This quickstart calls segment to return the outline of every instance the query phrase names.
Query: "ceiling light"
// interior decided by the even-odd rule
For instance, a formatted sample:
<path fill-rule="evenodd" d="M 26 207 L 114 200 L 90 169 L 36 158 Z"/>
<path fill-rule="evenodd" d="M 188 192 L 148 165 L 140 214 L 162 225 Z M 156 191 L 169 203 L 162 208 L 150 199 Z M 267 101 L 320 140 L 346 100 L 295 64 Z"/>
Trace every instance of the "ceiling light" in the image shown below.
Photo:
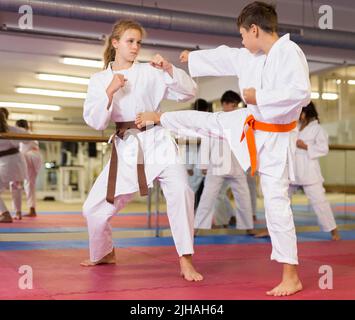
<path fill-rule="evenodd" d="M 350 85 L 355 85 L 355 80 L 348 80 L 347 84 L 348 83 Z"/>
<path fill-rule="evenodd" d="M 26 103 L 12 102 L 11 102 L 0 102 L 0 107 L 11 108 L 16 108 L 31 109 L 44 110 L 57 111 L 61 110 L 61 107 L 56 105 L 35 104 Z"/>
<path fill-rule="evenodd" d="M 322 99 L 325 100 L 337 100 L 338 98 L 338 94 L 334 93 L 322 93 Z"/>
<path fill-rule="evenodd" d="M 319 95 L 320 96 L 318 92 L 311 92 L 311 99 L 319 99 Z"/>
<path fill-rule="evenodd" d="M 52 81 L 69 83 L 80 84 L 84 85 L 88 85 L 89 81 L 89 78 L 77 77 L 62 75 L 50 74 L 38 73 L 37 76 L 38 79 L 48 81 Z"/>
<path fill-rule="evenodd" d="M 86 98 L 86 93 L 84 92 L 63 91 L 55 90 L 40 89 L 34 88 L 29 88 L 19 87 L 14 90 L 18 93 L 25 94 L 41 95 L 59 97 L 71 98 L 84 99 Z"/>
<path fill-rule="evenodd" d="M 102 69 L 104 66 L 104 65 L 103 61 L 99 60 L 87 59 L 77 58 L 66 57 L 62 58 L 62 63 L 70 65 L 83 66 L 87 67 L 98 68 Z"/>

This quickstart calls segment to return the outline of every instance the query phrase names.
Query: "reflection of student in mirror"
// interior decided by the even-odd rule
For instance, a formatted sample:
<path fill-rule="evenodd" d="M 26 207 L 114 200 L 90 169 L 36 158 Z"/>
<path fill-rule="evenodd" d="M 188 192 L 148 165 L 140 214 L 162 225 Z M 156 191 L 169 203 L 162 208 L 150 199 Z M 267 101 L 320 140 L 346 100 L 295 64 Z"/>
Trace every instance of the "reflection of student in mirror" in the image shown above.
<path fill-rule="evenodd" d="M 29 209 L 29 213 L 24 216 L 31 217 L 36 217 L 36 181 L 37 177 L 42 165 L 42 159 L 39 147 L 38 141 L 31 140 L 26 143 L 20 143 L 20 151 L 24 156 L 26 161 L 27 167 L 27 171 L 28 175 L 24 182 L 24 187 L 26 195 L 27 201 L 27 205 Z M 24 129 L 29 132 L 29 126 L 27 121 L 23 119 L 16 121 L 16 126 Z"/>
<path fill-rule="evenodd" d="M 0 223 L 11 223 L 13 220 L 1 196 L 1 192 L 10 185 L 12 195 L 14 211 L 16 212 L 16 219 L 22 220 L 21 208 L 22 194 L 22 185 L 27 173 L 25 160 L 23 156 L 19 151 L 19 147 L 20 141 L 16 140 L 8 140 L 0 139 Z M 0 133 L 10 132 L 15 133 L 25 133 L 23 129 L 8 125 L 7 120 L 9 115 L 8 110 L 4 108 L 0 108 Z"/>

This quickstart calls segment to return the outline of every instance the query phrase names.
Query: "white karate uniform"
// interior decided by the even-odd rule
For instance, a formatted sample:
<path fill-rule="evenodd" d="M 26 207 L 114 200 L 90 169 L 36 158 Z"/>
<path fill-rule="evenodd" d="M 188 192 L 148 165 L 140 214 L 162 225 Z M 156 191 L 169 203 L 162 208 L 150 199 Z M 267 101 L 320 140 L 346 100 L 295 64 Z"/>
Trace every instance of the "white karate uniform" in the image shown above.
<path fill-rule="evenodd" d="M 189 58 L 189 68 L 191 76 L 238 76 L 240 90 L 252 87 L 256 89 L 256 97 L 257 105 L 248 105 L 247 108 L 234 111 L 209 114 L 193 111 L 185 111 L 164 113 L 161 117 L 161 123 L 164 127 L 177 131 L 188 128 L 190 134 L 223 136 L 227 139 L 235 156 L 244 170 L 249 169 L 250 161 L 246 140 L 241 141 L 245 120 L 250 113 L 256 120 L 268 123 L 285 124 L 298 120 L 302 107 L 309 103 L 311 90 L 309 78 L 309 71 L 306 59 L 301 49 L 289 39 L 288 33 L 275 42 L 267 56 L 261 53 L 253 54 L 244 48 L 240 49 L 221 46 L 215 49 L 190 52 Z M 264 196 L 264 201 L 267 225 L 272 243 L 272 249 L 271 259 L 276 260 L 281 263 L 298 264 L 296 236 L 293 218 L 288 194 L 289 178 L 294 178 L 292 162 L 294 146 L 291 146 L 290 132 L 281 133 L 277 132 L 267 132 L 255 130 L 255 137 L 258 156 L 258 168 L 261 186 Z"/>
<path fill-rule="evenodd" d="M 27 174 L 27 169 L 25 160 L 23 155 L 20 152 L 15 154 L 0 157 L 0 194 L 4 189 L 8 188 L 9 184 L 11 183 L 10 187 L 12 192 L 13 206 L 15 211 L 21 211 L 21 203 L 22 181 L 26 178 Z M 21 141 L 17 140 L 6 140 L 0 139 L 0 151 L 4 151 L 13 148 L 18 148 Z M 17 133 L 26 133 L 23 129 L 11 126 L 8 127 L 8 132 Z M 0 198 L 0 214 L 8 210 L 5 205 L 4 201 Z"/>
<path fill-rule="evenodd" d="M 231 217 L 235 216 L 235 210 L 231 205 L 230 200 L 227 194 L 227 192 L 230 187 L 228 180 L 224 180 L 221 188 L 219 193 L 217 197 L 216 204 L 214 209 L 215 213 L 213 217 L 213 224 L 217 226 L 228 226 L 228 225 L 230 221 Z"/>
<path fill-rule="evenodd" d="M 303 130 L 296 132 L 294 142 L 295 144 L 297 139 L 303 140 L 308 147 L 307 150 L 296 148 L 294 165 L 295 169 L 295 180 L 290 187 L 290 197 L 295 192 L 298 186 L 301 186 L 310 202 L 313 209 L 316 214 L 322 231 L 328 232 L 336 228 L 336 224 L 331 207 L 325 196 L 325 191 L 323 185 L 324 180 L 321 171 L 318 159 L 319 158 L 328 154 L 329 150 L 328 143 L 328 136 L 325 130 L 320 125 L 317 120 L 313 120 Z"/>
<path fill-rule="evenodd" d="M 110 65 L 106 70 L 94 74 L 90 80 L 87 97 L 85 101 L 83 115 L 87 124 L 97 130 L 102 130 L 106 128 L 111 120 L 115 122 L 135 121 L 137 113 L 145 111 L 159 111 L 159 104 L 164 99 L 183 101 L 193 98 L 196 92 L 196 84 L 183 70 L 173 67 L 173 78 L 166 72 L 157 69 L 146 63 L 134 63 L 129 69 L 113 72 Z M 148 185 L 152 187 L 155 177 L 159 180 L 167 202 L 167 212 L 171 226 L 172 233 L 179 256 L 193 253 L 193 211 L 194 195 L 188 184 L 185 166 L 179 162 L 177 146 L 169 131 L 158 125 L 146 131 L 136 133 L 144 152 L 145 170 Z M 88 226 L 90 246 L 90 260 L 94 262 L 99 260 L 112 251 L 113 246 L 109 221 L 112 216 L 124 207 L 127 202 L 132 199 L 134 192 L 138 191 L 137 166 L 137 158 L 138 144 L 136 138 L 132 135 L 128 135 L 123 140 L 114 135 L 113 142 L 116 146 L 118 163 L 114 205 L 107 202 L 106 197 L 108 178 L 109 162 L 105 167 L 94 184 L 83 207 L 83 213 L 87 220 Z M 106 89 L 112 80 L 114 73 L 122 73 L 127 80 L 124 87 L 114 94 L 111 106 L 107 111 L 109 99 L 106 93 Z"/>
<path fill-rule="evenodd" d="M 235 211 L 237 223 L 236 228 L 244 230 L 249 229 L 253 229 L 253 220 L 250 194 L 246 174 L 241 167 L 231 151 L 227 142 L 221 139 L 212 139 L 210 155 L 211 153 L 211 159 L 205 180 L 204 188 L 201 197 L 199 205 L 196 212 L 195 221 L 194 225 L 196 229 L 211 229 L 215 206 L 216 201 L 223 185 L 224 181 L 227 181 L 231 188 L 236 202 L 236 211 Z"/>
<path fill-rule="evenodd" d="M 24 187 L 26 195 L 27 200 L 27 204 L 29 208 L 36 208 L 36 179 L 42 165 L 42 157 L 39 149 L 39 145 L 38 141 L 32 140 L 25 143 L 20 143 L 20 151 L 24 156 L 26 161 L 27 167 L 27 177 L 24 183 Z"/>
<path fill-rule="evenodd" d="M 201 166 L 201 154 L 200 150 L 201 150 L 200 144 L 196 144 L 190 143 L 192 144 L 187 145 L 185 149 L 186 151 L 185 157 L 186 163 L 186 169 L 189 170 L 193 170 L 193 174 L 192 176 L 188 175 L 188 181 L 191 188 L 194 193 L 195 193 L 199 190 L 200 186 L 203 181 L 205 177 L 202 172 L 203 166 Z"/>

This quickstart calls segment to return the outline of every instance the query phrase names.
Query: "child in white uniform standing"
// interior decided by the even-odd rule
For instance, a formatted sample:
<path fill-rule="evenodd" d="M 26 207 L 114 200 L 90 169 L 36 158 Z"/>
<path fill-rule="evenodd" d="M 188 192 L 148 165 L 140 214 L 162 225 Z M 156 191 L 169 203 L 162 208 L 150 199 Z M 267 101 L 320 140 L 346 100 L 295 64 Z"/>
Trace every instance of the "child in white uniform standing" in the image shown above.
<path fill-rule="evenodd" d="M 24 187 L 26 195 L 27 201 L 27 205 L 29 209 L 29 213 L 24 217 L 36 217 L 36 180 L 39 172 L 42 165 L 42 157 L 40 152 L 39 145 L 38 141 L 31 140 L 24 143 L 20 143 L 20 151 L 24 156 L 26 161 L 27 167 L 27 171 L 28 175 L 24 183 Z M 16 126 L 24 129 L 29 132 L 29 126 L 27 120 L 21 119 L 16 122 Z"/>
<path fill-rule="evenodd" d="M 23 182 L 27 175 L 27 169 L 24 157 L 19 151 L 19 145 L 20 141 L 16 140 L 6 140 L 0 139 L 0 223 L 11 223 L 13 220 L 4 202 L 1 197 L 1 192 L 8 187 L 11 182 L 11 187 L 14 209 L 16 213 L 16 219 L 22 219 L 21 210 L 21 199 Z M 24 133 L 24 130 L 8 125 L 7 122 L 8 113 L 7 109 L 2 108 L 0 111 L 0 133 L 12 132 L 13 133 Z"/>
<path fill-rule="evenodd" d="M 245 49 L 230 48 L 226 46 L 221 46 L 215 49 L 194 51 L 194 52 L 183 51 L 180 57 L 182 62 L 187 62 L 191 76 L 239 76 L 239 87 L 248 106 L 247 108 L 230 112 L 207 114 L 195 111 L 183 111 L 160 113 L 145 113 L 138 115 L 136 122 L 139 127 L 150 121 L 159 122 L 166 128 L 176 131 L 188 129 L 198 135 L 214 135 L 224 137 L 229 143 L 232 151 L 245 171 L 251 166 L 252 175 L 258 170 L 263 194 L 267 225 L 271 237 L 272 247 L 271 259 L 283 264 L 282 281 L 266 294 L 276 296 L 291 295 L 303 289 L 297 271 L 298 259 L 295 229 L 288 191 L 290 179 L 294 178 L 292 159 L 290 132 L 296 128 L 301 109 L 309 103 L 311 91 L 307 61 L 301 49 L 291 40 L 289 33 L 279 38 L 277 31 L 277 15 L 274 6 L 257 1 L 245 6 L 238 18 L 238 24 Z"/>
<path fill-rule="evenodd" d="M 329 150 L 328 143 L 328 136 L 325 130 L 320 126 L 317 111 L 312 101 L 308 106 L 304 107 L 301 114 L 299 124 L 299 129 L 296 140 L 295 163 L 295 180 L 290 187 L 290 197 L 294 193 L 299 186 L 303 188 L 305 194 L 309 200 L 313 209 L 317 216 L 318 222 L 322 231 L 330 232 L 333 240 L 339 240 L 340 238 L 332 210 L 328 201 L 325 196 L 323 184 L 324 180 L 320 169 L 319 158 L 328 154 Z"/>
<path fill-rule="evenodd" d="M 249 234 L 253 234 L 253 227 L 254 229 L 252 206 L 246 173 L 243 170 L 235 157 L 232 153 L 227 142 L 220 139 L 212 139 L 210 155 L 210 163 L 205 180 L 205 185 L 201 196 L 201 200 L 196 212 L 195 221 L 195 229 L 211 229 L 215 206 L 214 205 L 221 191 L 225 194 L 227 187 L 222 184 L 226 181 L 232 190 L 236 204 L 235 217 L 236 215 L 236 229 L 245 230 Z M 222 107 L 224 112 L 229 112 L 234 111 L 241 100 L 238 94 L 232 91 L 227 91 L 222 95 L 221 100 Z"/>
<path fill-rule="evenodd" d="M 199 281 L 203 278 L 192 266 L 193 242 L 194 195 L 188 184 L 186 171 L 184 165 L 178 163 L 179 159 L 176 145 L 168 130 L 156 125 L 144 131 L 138 129 L 134 122 L 137 113 L 144 111 L 159 111 L 159 104 L 164 99 L 183 101 L 194 98 L 196 91 L 196 83 L 182 70 L 177 68 L 157 54 L 150 63 L 136 63 L 135 59 L 139 53 L 144 30 L 136 21 L 124 20 L 114 25 L 104 56 L 105 60 L 106 70 L 95 74 L 91 77 L 85 102 L 83 115 L 87 124 L 97 130 L 104 130 L 111 120 L 116 123 L 116 134 L 111 137 L 112 145 L 112 152 L 110 161 L 98 177 L 83 206 L 83 213 L 87 220 L 89 233 L 90 259 L 82 262 L 82 266 L 91 266 L 103 263 L 115 263 L 115 254 L 113 246 L 111 229 L 109 222 L 113 215 L 117 213 L 131 200 L 135 192 L 139 190 L 141 195 L 146 195 L 154 179 L 158 178 L 167 202 L 167 212 L 175 245 L 180 259 L 181 274 L 187 281 Z"/>

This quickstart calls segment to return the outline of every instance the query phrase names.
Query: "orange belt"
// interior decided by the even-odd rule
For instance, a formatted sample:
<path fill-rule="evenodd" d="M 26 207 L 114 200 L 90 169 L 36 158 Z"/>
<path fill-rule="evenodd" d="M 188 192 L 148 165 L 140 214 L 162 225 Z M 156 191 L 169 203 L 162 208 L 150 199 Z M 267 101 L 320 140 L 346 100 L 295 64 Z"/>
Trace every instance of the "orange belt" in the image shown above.
<path fill-rule="evenodd" d="M 254 130 L 257 130 L 269 132 L 288 132 L 293 130 L 297 125 L 296 121 L 286 124 L 276 124 L 266 123 L 255 120 L 254 115 L 249 115 L 246 119 L 244 125 L 244 129 L 241 138 L 240 142 L 246 137 L 247 144 L 250 158 L 251 166 L 251 175 L 254 176 L 257 168 L 257 152 L 254 134 Z"/>
<path fill-rule="evenodd" d="M 112 146 L 111 159 L 109 169 L 108 183 L 107 188 L 106 201 L 112 204 L 114 203 L 115 191 L 116 182 L 118 170 L 118 159 L 116 150 L 115 141 L 113 141 Z M 137 169 L 137 173 L 140 195 L 144 196 L 148 194 L 148 189 L 145 172 L 144 165 L 144 155 L 142 147 L 140 141 L 135 133 L 133 132 L 129 134 L 133 134 L 138 141 Z M 134 121 L 128 122 L 116 122 L 116 135 L 122 140 L 127 130 L 132 129 L 137 129 L 140 131 L 144 131 L 153 127 L 146 127 L 139 129 L 136 125 Z"/>

